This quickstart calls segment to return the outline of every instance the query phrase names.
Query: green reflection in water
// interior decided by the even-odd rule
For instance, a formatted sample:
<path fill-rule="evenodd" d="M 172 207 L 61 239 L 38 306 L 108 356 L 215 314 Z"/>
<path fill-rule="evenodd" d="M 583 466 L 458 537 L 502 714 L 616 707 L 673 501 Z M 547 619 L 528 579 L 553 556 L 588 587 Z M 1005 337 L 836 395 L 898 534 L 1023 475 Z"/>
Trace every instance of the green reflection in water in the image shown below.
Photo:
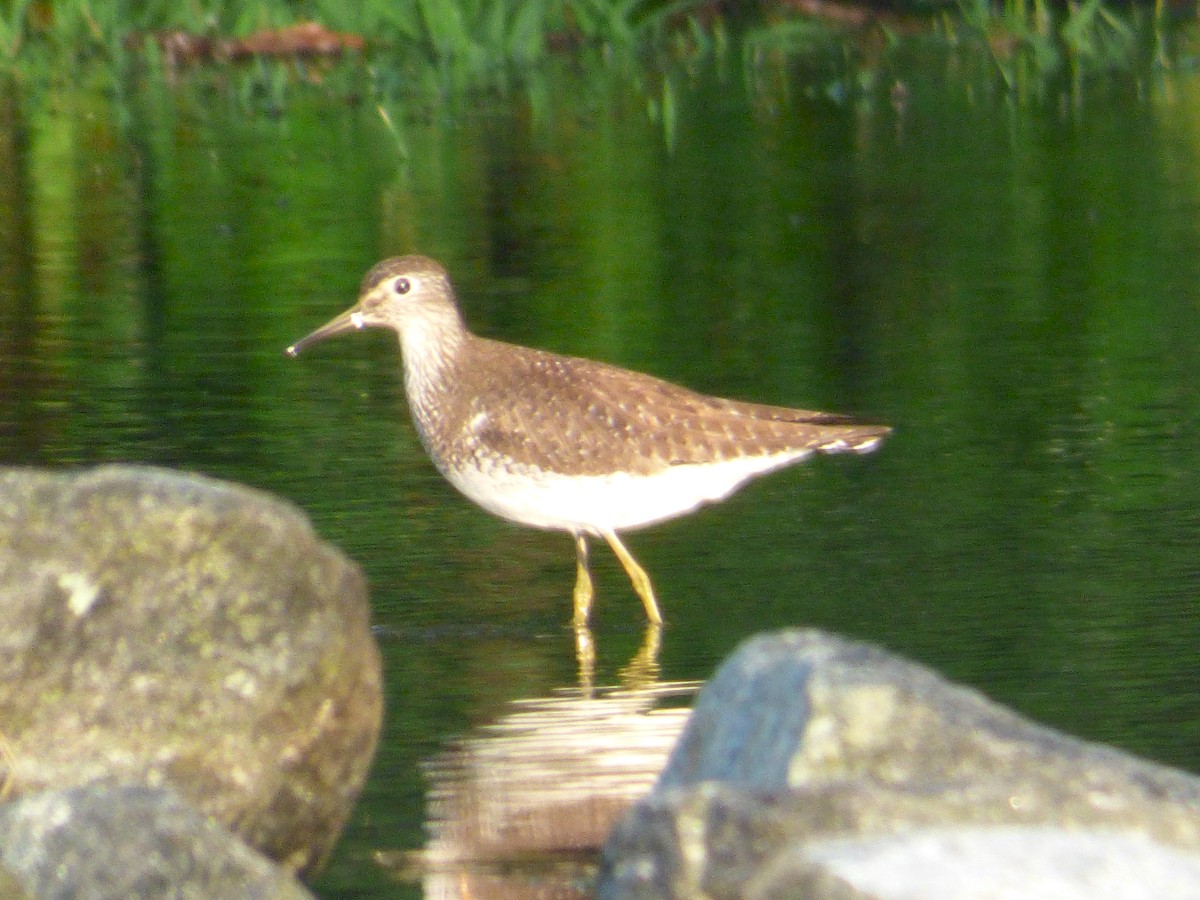
<path fill-rule="evenodd" d="M 146 88 L 118 112 L 101 97 L 65 87 L 33 99 L 9 93 L 0 104 L 0 459 L 52 466 L 122 459 L 190 468 L 268 488 L 292 499 L 369 573 L 387 663 L 388 725 L 374 774 L 322 890 L 329 896 L 395 895 L 369 860 L 372 850 L 420 845 L 424 785 L 417 768 L 451 736 L 495 719 L 513 698 L 542 696 L 575 678 L 570 619 L 571 541 L 499 523 L 458 497 L 431 469 L 406 418 L 394 341 L 384 333 L 348 337 L 287 361 L 283 347 L 350 303 L 363 270 L 383 255 L 416 249 L 440 257 L 454 274 L 468 322 L 489 335 L 602 358 L 725 395 L 850 412 L 896 425 L 896 435 L 872 458 L 827 460 L 761 480 L 725 504 L 628 538 L 657 585 L 669 624 L 661 656 L 664 679 L 704 678 L 740 639 L 759 630 L 806 623 L 870 639 L 923 661 L 1049 723 L 1195 769 L 1197 762 L 1197 456 L 1198 115 L 1195 85 L 1183 76 L 1142 99 L 1106 95 L 1069 112 L 1023 110 L 914 75 L 900 110 L 884 90 L 852 105 L 785 95 L 767 109 L 715 78 L 676 92 L 677 131 L 670 153 L 635 95 L 582 88 L 567 76 L 551 83 L 544 119 L 531 121 L 519 102 L 414 112 L 403 121 L 407 158 L 376 114 L 303 94 L 279 119 L 245 118 L 218 93 Z M 610 683 L 641 643 L 641 609 L 615 562 L 596 553 L 598 681 Z"/>

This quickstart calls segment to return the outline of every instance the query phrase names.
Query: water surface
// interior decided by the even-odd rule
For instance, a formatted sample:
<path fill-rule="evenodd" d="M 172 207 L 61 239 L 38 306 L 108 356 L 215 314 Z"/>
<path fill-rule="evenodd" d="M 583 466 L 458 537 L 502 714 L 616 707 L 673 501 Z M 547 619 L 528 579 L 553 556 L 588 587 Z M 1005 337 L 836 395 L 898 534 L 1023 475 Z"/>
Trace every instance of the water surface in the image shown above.
<path fill-rule="evenodd" d="M 627 538 L 655 582 L 667 620 L 656 676 L 664 684 L 702 679 L 745 637 L 765 629 L 810 625 L 877 642 L 1065 730 L 1195 771 L 1200 737 L 1196 546 L 1200 533 L 1200 303 L 1200 92 L 1193 76 L 1031 108 L 915 71 L 900 93 L 883 84 L 852 102 L 802 91 L 747 97 L 738 80 L 703 74 L 680 90 L 672 144 L 634 92 L 553 76 L 538 117 L 520 97 L 404 112 L 399 140 L 373 110 L 300 90 L 280 118 L 249 115 L 216 91 L 140 87 L 121 103 L 63 85 L 36 95 L 9 89 L 0 107 L 0 463 L 61 467 L 121 460 L 171 466 L 249 483 L 287 496 L 368 572 L 386 667 L 387 722 L 373 776 L 319 892 L 328 897 L 420 895 L 394 881 L 424 842 L 430 780 L 497 727 L 507 735 L 524 702 L 580 722 L 576 649 L 568 624 L 574 561 L 569 537 L 520 529 L 478 511 L 444 483 L 425 458 L 406 415 L 394 338 L 382 333 L 346 336 L 288 360 L 282 348 L 351 303 L 361 274 L 382 256 L 415 250 L 438 257 L 453 273 L 468 323 L 490 336 L 604 359 L 727 396 L 840 411 L 894 425 L 896 434 L 872 457 L 825 459 L 757 481 L 726 503 Z M 646 686 L 641 605 L 606 548 L 596 547 L 595 685 Z M 595 757 L 621 749 L 629 733 L 596 731 Z"/>

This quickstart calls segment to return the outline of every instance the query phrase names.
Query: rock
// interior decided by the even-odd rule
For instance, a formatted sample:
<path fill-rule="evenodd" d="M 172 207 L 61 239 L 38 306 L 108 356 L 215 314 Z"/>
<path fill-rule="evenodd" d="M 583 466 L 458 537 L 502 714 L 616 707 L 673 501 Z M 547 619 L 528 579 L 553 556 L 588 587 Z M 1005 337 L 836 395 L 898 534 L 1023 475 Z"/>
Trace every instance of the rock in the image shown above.
<path fill-rule="evenodd" d="M 225 828 L 205 818 L 171 792 L 161 789 L 96 782 L 90 785 L 28 795 L 0 807 L 0 861 L 25 896 L 42 900 L 150 900 L 169 896 L 183 900 L 238 898 L 245 900 L 314 900 L 292 875 L 249 848 Z"/>
<path fill-rule="evenodd" d="M 336 840 L 367 773 L 381 723 L 381 670 L 361 574 L 340 552 L 316 538 L 303 514 L 265 493 L 205 478 L 140 467 L 112 466 L 63 475 L 18 469 L 0 470 L 0 601 L 6 613 L 0 652 L 0 796 L 16 796 L 107 780 L 169 787 L 263 853 L 295 871 L 310 872 L 318 867 Z"/>
<path fill-rule="evenodd" d="M 19 879 L 0 863 L 0 896 L 8 900 L 38 900 L 33 895 L 27 892 Z"/>
<path fill-rule="evenodd" d="M 980 897 L 1019 900 L 1092 900 L 1110 898 L 1157 900 L 1200 897 L 1200 856 L 1171 849 L 1139 835 L 1092 831 L 1072 831 L 1052 828 L 994 827 L 984 828 L 921 829 L 883 837 L 816 842 L 777 859 L 748 883 L 743 896 L 748 900 L 782 900 L 797 896 L 823 898 L 920 898 L 927 900 Z"/>
<path fill-rule="evenodd" d="M 1025 720 L 974 692 L 947 682 L 928 669 L 864 645 L 813 632 L 790 632 L 753 639 L 737 650 L 702 691 L 688 724 L 652 792 L 620 821 L 603 849 L 598 897 L 812 897 L 1096 897 L 1097 861 L 1119 847 L 1118 865 L 1134 884 L 1188 885 L 1188 892 L 1147 893 L 1147 897 L 1200 897 L 1200 779 L 1099 745 L 1081 742 Z M 951 879 L 928 876 L 915 887 L 903 878 L 923 851 L 959 859 L 970 850 L 974 875 L 986 884 L 988 891 L 945 892 Z M 1077 865 L 1072 889 L 1039 895 L 1021 873 L 1054 866 L 1061 852 L 1062 866 Z M 1017 875 L 1021 891 L 1003 892 L 1001 870 Z"/>

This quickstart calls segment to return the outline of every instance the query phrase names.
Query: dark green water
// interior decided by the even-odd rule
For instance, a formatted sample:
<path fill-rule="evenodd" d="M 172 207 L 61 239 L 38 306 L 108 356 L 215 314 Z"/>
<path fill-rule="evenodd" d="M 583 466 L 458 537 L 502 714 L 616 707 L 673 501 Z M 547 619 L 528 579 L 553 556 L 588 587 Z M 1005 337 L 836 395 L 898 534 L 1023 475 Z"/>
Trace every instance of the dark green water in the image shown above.
<path fill-rule="evenodd" d="M 823 460 L 760 480 L 721 506 L 629 537 L 628 544 L 653 576 L 668 623 L 659 657 L 663 681 L 702 679 L 742 639 L 760 630 L 807 624 L 882 643 L 1060 728 L 1193 770 L 1200 768 L 1200 557 L 1200 82 L 1190 76 L 1033 108 L 915 75 L 900 107 L 886 86 L 853 103 L 784 92 L 747 100 L 738 82 L 705 77 L 678 92 L 677 132 L 670 150 L 636 94 L 563 79 L 549 81 L 539 117 L 520 100 L 397 111 L 399 140 L 371 107 L 349 107 L 302 90 L 279 119 L 245 114 L 219 91 L 138 89 L 120 105 L 76 88 L 4 97 L 0 114 L 0 463 L 59 467 L 120 460 L 180 467 L 265 487 L 291 499 L 368 572 L 385 658 L 389 713 L 373 775 L 337 856 L 317 887 L 328 898 L 417 895 L 418 887 L 397 888 L 375 853 L 421 847 L 427 783 L 420 768 L 450 743 L 507 715 L 512 701 L 546 696 L 578 678 L 569 618 L 574 559 L 568 537 L 519 529 L 481 513 L 442 482 L 423 455 L 406 415 L 394 339 L 382 333 L 347 336 L 289 361 L 282 348 L 351 303 L 361 274 L 381 256 L 417 250 L 440 258 L 453 273 L 468 322 L 488 335 L 612 361 L 723 395 L 848 412 L 896 426 L 895 436 L 873 457 Z M 642 643 L 642 608 L 606 549 L 597 547 L 596 683 L 611 684 Z"/>

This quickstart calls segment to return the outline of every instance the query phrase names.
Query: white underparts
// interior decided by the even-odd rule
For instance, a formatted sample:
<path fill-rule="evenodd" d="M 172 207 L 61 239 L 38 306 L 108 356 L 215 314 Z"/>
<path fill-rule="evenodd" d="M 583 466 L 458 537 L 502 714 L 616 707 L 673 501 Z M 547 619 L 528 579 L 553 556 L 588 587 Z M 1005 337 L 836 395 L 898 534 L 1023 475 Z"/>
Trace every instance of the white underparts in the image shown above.
<path fill-rule="evenodd" d="M 811 449 L 767 456 L 742 458 L 710 464 L 673 466 L 653 475 L 618 474 L 585 476 L 568 476 L 552 472 L 523 470 L 519 476 L 495 467 L 485 472 L 473 467 L 445 471 L 446 478 L 462 493 L 489 512 L 509 520 L 534 527 L 595 534 L 607 531 L 620 531 L 651 524 L 690 512 L 700 505 L 724 499 L 752 477 L 796 462 L 811 454 Z"/>

